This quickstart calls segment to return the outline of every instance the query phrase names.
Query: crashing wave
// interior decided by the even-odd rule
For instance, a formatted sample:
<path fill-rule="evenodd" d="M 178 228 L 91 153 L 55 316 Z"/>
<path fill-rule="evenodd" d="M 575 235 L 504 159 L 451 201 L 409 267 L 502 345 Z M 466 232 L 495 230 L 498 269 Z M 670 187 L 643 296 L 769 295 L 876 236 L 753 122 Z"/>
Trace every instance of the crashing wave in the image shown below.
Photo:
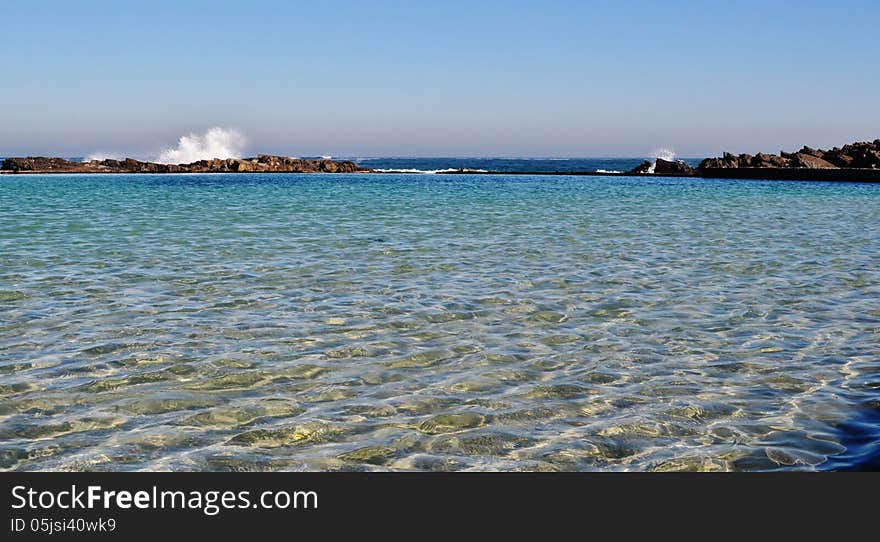
<path fill-rule="evenodd" d="M 647 173 L 655 174 L 656 163 L 656 159 L 661 159 L 668 162 L 674 162 L 676 158 L 676 154 L 674 150 L 666 148 L 655 149 L 651 154 L 656 158 L 648 169 Z"/>
<path fill-rule="evenodd" d="M 161 152 L 155 162 L 167 164 L 184 164 L 204 160 L 234 158 L 241 158 L 246 142 L 245 138 L 238 130 L 216 127 L 208 129 L 203 135 L 193 133 L 179 137 L 177 148 L 168 148 Z"/>
<path fill-rule="evenodd" d="M 86 163 L 94 161 L 102 161 L 108 159 L 114 159 L 118 160 L 122 158 L 119 155 L 112 153 L 97 152 L 89 155 L 81 160 L 81 162 Z"/>

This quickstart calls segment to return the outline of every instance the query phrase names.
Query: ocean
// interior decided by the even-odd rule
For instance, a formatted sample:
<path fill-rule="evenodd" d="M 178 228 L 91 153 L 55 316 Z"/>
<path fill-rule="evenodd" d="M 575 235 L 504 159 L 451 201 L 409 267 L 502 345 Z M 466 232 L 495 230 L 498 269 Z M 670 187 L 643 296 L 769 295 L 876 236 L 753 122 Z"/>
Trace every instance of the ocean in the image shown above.
<path fill-rule="evenodd" d="M 7 470 L 698 470 L 804 470 L 880 468 L 880 186 L 859 184 L 517 175 L 431 175 L 398 173 L 334 175 L 12 175 L 0 177 L 0 468 Z M 449 167 L 520 170 L 625 170 L 639 163 L 614 160 L 383 159 L 358 161 L 367 167 L 432 171 Z"/>
<path fill-rule="evenodd" d="M 641 164 L 644 160 L 654 160 L 654 158 L 518 158 L 464 157 L 369 157 L 347 156 L 303 156 L 309 159 L 331 159 L 339 161 L 346 160 L 352 161 L 363 167 L 389 173 L 419 173 L 428 174 L 461 169 L 500 172 L 600 172 L 621 173 L 629 171 Z M 701 162 L 701 158 L 677 158 L 695 167 Z M 677 157 L 670 151 L 662 151 L 662 157 L 671 160 Z M 86 160 L 86 157 L 68 157 L 67 159 L 78 162 Z M 150 161 L 154 159 L 142 155 L 139 159 Z"/>
<path fill-rule="evenodd" d="M 459 169 L 499 172 L 604 172 L 623 173 L 631 170 L 648 158 L 462 158 L 458 157 L 436 158 L 378 158 L 344 157 L 339 159 L 352 160 L 362 167 L 389 172 L 431 173 Z M 682 160 L 695 168 L 701 159 L 683 158 Z M 667 153 L 665 157 L 672 159 L 673 155 Z"/>

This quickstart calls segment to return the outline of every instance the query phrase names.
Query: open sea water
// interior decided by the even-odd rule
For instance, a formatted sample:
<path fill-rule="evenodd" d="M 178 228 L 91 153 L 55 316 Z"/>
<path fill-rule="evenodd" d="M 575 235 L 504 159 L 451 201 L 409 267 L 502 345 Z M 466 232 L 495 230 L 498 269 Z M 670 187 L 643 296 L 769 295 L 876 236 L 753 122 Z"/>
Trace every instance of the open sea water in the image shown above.
<path fill-rule="evenodd" d="M 880 185 L 603 177 L 240 174 L 236 175 L 0 176 L 0 468 L 8 470 L 749 470 L 880 469 Z"/>
<path fill-rule="evenodd" d="M 434 173 L 452 169 L 463 169 L 498 172 L 602 172 L 623 173 L 631 170 L 649 158 L 508 158 L 474 157 L 469 158 L 451 157 L 435 157 L 431 158 L 415 157 L 397 158 L 382 157 L 370 158 L 351 157 L 342 159 L 352 160 L 362 167 L 388 172 Z M 698 165 L 701 159 L 684 158 L 683 161 L 694 167 Z M 670 160 L 674 159 L 674 153 L 664 150 L 658 153 Z"/>

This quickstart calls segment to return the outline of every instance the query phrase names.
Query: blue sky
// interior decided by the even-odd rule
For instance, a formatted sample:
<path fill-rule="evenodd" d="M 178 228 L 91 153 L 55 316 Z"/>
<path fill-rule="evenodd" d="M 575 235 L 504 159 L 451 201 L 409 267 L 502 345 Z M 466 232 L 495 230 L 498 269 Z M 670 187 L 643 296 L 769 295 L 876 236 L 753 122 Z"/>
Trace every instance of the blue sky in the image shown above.
<path fill-rule="evenodd" d="M 805 144 L 824 147 L 880 137 L 880 73 L 876 38 L 880 4 L 874 0 L 833 2 L 800 1 L 678 2 L 621 1 L 539 2 L 110 2 L 8 2 L 0 15 L 0 107 L 0 155 L 34 154 L 85 155 L 97 151 L 146 156 L 174 143 L 180 135 L 217 126 L 236 128 L 248 137 L 248 150 L 296 155 L 415 156 L 644 156 L 659 147 L 673 148 L 682 156 L 792 149 Z"/>

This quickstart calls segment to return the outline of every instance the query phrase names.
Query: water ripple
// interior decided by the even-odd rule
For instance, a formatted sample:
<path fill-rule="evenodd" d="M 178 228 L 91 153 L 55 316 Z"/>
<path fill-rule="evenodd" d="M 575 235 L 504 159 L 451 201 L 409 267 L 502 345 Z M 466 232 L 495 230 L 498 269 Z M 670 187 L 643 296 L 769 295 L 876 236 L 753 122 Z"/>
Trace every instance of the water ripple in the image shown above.
<path fill-rule="evenodd" d="M 554 177 L 359 175 L 205 176 L 25 176 L 0 179 L 0 468 L 8 470 L 497 470 L 767 470 L 877 467 L 880 436 L 880 253 L 878 187 L 853 184 Z"/>

